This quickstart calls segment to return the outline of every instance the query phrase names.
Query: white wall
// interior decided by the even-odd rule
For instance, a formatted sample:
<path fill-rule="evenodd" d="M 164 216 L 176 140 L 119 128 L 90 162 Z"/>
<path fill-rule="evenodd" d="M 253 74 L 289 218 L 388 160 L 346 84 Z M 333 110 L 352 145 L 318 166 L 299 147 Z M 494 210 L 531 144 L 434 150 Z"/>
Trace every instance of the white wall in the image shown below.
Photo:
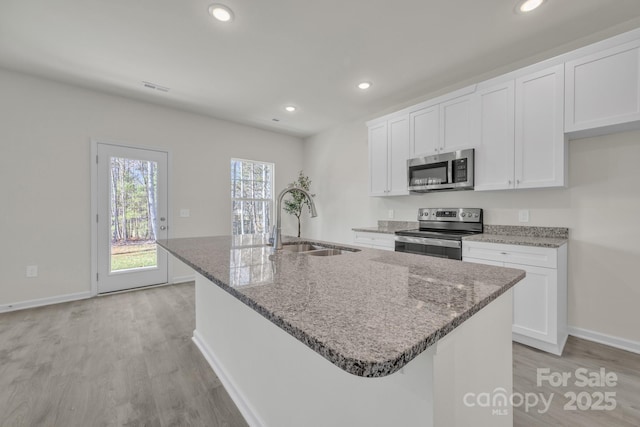
<path fill-rule="evenodd" d="M 569 258 L 569 325 L 640 342 L 637 311 L 640 304 L 639 262 L 640 258 L 640 194 L 640 132 L 621 133 L 569 142 L 569 188 L 560 189 L 478 192 L 455 192 L 384 198 L 368 197 L 368 165 L 367 130 L 363 120 L 310 137 L 305 143 L 305 171 L 312 181 L 312 190 L 316 195 L 319 218 L 305 221 L 303 235 L 346 243 L 352 243 L 352 227 L 375 226 L 378 219 L 387 219 L 388 211 L 393 208 L 396 220 L 415 220 L 419 207 L 479 207 L 485 209 L 485 224 L 518 225 L 518 209 L 530 209 L 530 221 L 527 225 L 570 227 Z"/>
<path fill-rule="evenodd" d="M 141 146 L 150 146 L 171 150 L 174 168 L 170 172 L 173 222 L 171 237 L 229 234 L 231 229 L 230 198 L 230 157 L 236 157 L 276 163 L 276 188 L 281 188 L 295 179 L 302 164 L 303 145 L 301 139 L 189 113 L 0 70 L 0 305 L 67 294 L 90 291 L 90 139 L 95 138 Z M 39 278 L 25 278 L 25 267 L 32 264 L 39 265 Z M 291 217 L 283 222 L 287 234 L 297 232 Z M 179 208 L 190 208 L 190 218 L 178 218 Z M 174 275 L 190 274 L 188 270 L 177 264 Z"/>

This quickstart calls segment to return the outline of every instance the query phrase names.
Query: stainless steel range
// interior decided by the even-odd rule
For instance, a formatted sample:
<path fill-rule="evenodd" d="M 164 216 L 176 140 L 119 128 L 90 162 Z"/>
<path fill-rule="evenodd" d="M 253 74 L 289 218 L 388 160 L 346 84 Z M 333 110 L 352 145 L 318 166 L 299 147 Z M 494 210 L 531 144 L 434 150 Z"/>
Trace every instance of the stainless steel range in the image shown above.
<path fill-rule="evenodd" d="M 400 231 L 395 231 L 395 251 L 419 254 L 438 257 L 462 260 L 462 238 L 471 235 L 483 232 L 483 211 L 479 208 L 421 208 L 418 213 L 419 229 Z"/>

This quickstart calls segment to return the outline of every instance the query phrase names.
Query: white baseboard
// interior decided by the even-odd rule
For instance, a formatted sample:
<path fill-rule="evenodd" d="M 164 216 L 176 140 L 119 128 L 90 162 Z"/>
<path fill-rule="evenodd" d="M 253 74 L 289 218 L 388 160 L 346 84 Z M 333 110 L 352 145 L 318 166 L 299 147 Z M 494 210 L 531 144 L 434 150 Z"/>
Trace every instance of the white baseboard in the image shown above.
<path fill-rule="evenodd" d="M 614 336 L 593 331 L 572 326 L 568 326 L 568 331 L 569 335 L 606 345 L 635 353 L 640 354 L 640 342 L 638 342 Z"/>
<path fill-rule="evenodd" d="M 261 427 L 265 426 L 264 422 L 259 418 L 243 394 L 236 387 L 233 380 L 227 375 L 226 371 L 214 353 L 202 339 L 197 330 L 194 330 L 192 339 L 203 355 L 221 382 L 228 394 L 236 405 L 248 424 L 253 427 Z"/>
<path fill-rule="evenodd" d="M 195 275 L 187 275 L 183 276 L 177 276 L 172 278 L 170 282 L 171 284 L 175 284 L 189 282 L 195 281 L 196 277 Z"/>
<path fill-rule="evenodd" d="M 85 299 L 92 297 L 90 291 L 85 292 L 75 293 L 31 300 L 24 301 L 0 305 L 0 313 L 14 311 L 31 308 L 67 302 Z"/>

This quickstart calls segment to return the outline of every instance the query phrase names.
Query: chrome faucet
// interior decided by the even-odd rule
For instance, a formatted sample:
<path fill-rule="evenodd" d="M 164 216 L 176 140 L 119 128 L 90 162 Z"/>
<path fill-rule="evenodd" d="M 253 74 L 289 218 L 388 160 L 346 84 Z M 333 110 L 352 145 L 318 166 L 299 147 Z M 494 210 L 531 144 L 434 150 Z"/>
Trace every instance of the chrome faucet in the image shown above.
<path fill-rule="evenodd" d="M 316 217 L 317 215 L 316 208 L 311 194 L 306 190 L 302 188 L 289 185 L 288 187 L 281 191 L 277 198 L 276 211 L 276 224 L 273 228 L 272 236 L 273 244 L 273 248 L 277 250 L 281 250 L 283 246 L 282 242 L 281 231 L 281 208 L 282 200 L 285 194 L 289 192 L 295 191 L 299 191 L 303 193 L 307 198 L 309 202 L 311 213 L 311 217 Z"/>

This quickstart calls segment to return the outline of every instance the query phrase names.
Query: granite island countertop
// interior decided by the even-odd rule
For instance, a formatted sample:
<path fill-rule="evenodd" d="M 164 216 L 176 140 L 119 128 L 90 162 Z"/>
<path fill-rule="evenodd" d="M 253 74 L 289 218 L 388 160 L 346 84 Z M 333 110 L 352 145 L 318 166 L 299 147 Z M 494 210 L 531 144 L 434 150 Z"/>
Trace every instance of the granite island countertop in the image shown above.
<path fill-rule="evenodd" d="M 227 292 L 340 368 L 355 375 L 366 377 L 382 377 L 396 371 L 525 277 L 525 271 L 425 256 L 346 246 L 322 242 L 326 245 L 354 250 L 341 255 L 324 257 L 285 251 L 274 252 L 266 243 L 266 236 L 218 236 L 159 240 L 159 245 Z M 288 238 L 289 242 L 318 242 L 304 239 Z"/>

